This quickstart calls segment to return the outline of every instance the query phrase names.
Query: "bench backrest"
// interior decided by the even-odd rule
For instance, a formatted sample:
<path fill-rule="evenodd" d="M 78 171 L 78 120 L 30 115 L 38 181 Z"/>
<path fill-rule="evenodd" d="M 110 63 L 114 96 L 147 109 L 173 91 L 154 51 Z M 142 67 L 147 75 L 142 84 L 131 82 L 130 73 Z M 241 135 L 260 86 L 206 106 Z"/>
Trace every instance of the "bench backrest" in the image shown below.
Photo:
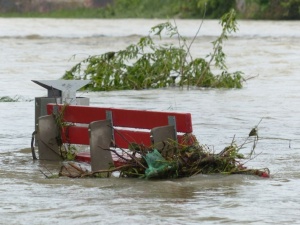
<path fill-rule="evenodd" d="M 63 121 L 75 124 L 74 125 L 65 127 L 63 134 L 63 142 L 65 143 L 89 145 L 89 134 L 87 125 L 94 121 L 110 119 L 112 121 L 114 141 L 117 147 L 124 148 L 128 148 L 128 144 L 133 142 L 139 144 L 143 144 L 148 147 L 152 144 L 149 132 L 152 128 L 170 125 L 174 125 L 177 133 L 178 142 L 181 143 L 184 134 L 193 132 L 191 113 L 164 112 L 158 111 L 136 110 L 86 106 L 68 105 L 66 108 L 64 105 L 48 104 L 47 109 L 48 114 L 60 111 L 65 107 L 63 114 Z"/>

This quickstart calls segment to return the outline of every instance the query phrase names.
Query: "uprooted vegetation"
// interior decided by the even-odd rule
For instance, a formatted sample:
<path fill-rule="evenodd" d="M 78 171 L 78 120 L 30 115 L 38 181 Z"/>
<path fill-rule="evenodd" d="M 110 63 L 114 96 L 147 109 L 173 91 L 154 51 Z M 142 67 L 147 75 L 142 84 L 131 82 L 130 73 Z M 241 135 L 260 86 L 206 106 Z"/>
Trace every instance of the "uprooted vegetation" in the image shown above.
<path fill-rule="evenodd" d="M 12 97 L 14 98 L 7 96 L 4 96 L 0 97 L 0 102 L 17 102 L 21 99 L 20 98 L 19 96 Z"/>
<path fill-rule="evenodd" d="M 182 145 L 174 141 L 165 141 L 163 149 L 158 149 L 154 146 L 146 147 L 142 145 L 130 144 L 129 151 L 121 149 L 121 153 L 112 148 L 104 150 L 113 152 L 117 156 L 118 166 L 112 164 L 110 169 L 95 171 L 89 171 L 73 161 L 64 162 L 58 175 L 74 178 L 79 178 L 94 177 L 99 178 L 108 177 L 115 172 L 119 172 L 119 177 L 134 178 L 159 179 L 168 179 L 188 177 L 199 174 L 239 174 L 256 175 L 262 177 L 269 177 L 270 173 L 267 168 L 259 169 L 248 169 L 245 165 L 246 160 L 252 160 L 254 149 L 257 144 L 258 139 L 256 127 L 250 132 L 249 136 L 242 145 L 238 146 L 233 139 L 231 144 L 218 153 L 214 153 L 206 146 L 199 143 L 193 135 L 186 135 L 186 141 Z M 247 157 L 239 151 L 248 143 L 253 143 L 251 151 Z"/>
<path fill-rule="evenodd" d="M 223 50 L 223 43 L 228 37 L 232 33 L 237 31 L 236 12 L 232 10 L 222 16 L 220 23 L 222 27 L 221 35 L 212 42 L 213 46 L 212 52 L 205 58 L 194 58 L 191 53 L 191 48 L 199 32 L 203 22 L 203 20 L 194 38 L 188 43 L 187 39 L 181 36 L 174 20 L 174 25 L 168 22 L 152 27 L 149 35 L 141 38 L 137 44 L 129 45 L 125 50 L 107 52 L 103 54 L 91 56 L 77 64 L 64 74 L 63 79 L 88 79 L 92 81 L 86 88 L 93 91 L 128 90 L 137 90 L 153 88 L 160 88 L 173 86 L 186 87 L 194 86 L 199 87 L 226 88 L 242 88 L 242 84 L 244 80 L 242 71 L 230 73 L 227 69 L 225 60 L 226 56 Z M 168 42 L 162 43 L 164 38 L 177 38 L 178 47 Z M 217 70 L 219 74 L 214 74 L 212 66 Z"/>

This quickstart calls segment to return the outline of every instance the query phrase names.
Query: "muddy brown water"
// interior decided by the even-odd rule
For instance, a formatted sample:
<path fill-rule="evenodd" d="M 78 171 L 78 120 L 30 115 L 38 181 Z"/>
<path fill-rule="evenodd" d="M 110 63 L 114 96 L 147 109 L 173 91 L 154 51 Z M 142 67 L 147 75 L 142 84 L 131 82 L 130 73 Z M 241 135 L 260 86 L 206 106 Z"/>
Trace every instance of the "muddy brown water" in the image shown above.
<path fill-rule="evenodd" d="M 263 118 L 259 126 L 259 134 L 261 138 L 255 150 L 257 157 L 246 164 L 250 168 L 269 168 L 271 172 L 271 179 L 239 175 L 226 176 L 222 175 L 198 175 L 194 177 L 176 180 L 150 181 L 135 179 L 66 179 L 46 179 L 40 170 L 49 174 L 58 172 L 60 164 L 55 162 L 32 161 L 30 149 L 31 135 L 34 129 L 34 97 L 46 96 L 46 90 L 30 81 L 59 79 L 67 69 L 87 56 L 121 49 L 132 43 L 136 43 L 140 36 L 148 34 L 150 27 L 166 21 L 154 20 L 73 20 L 37 19 L 6 19 L 0 18 L 0 96 L 7 96 L 19 98 L 18 102 L 0 103 L 0 224 L 120 224 L 125 222 L 135 224 L 300 224 L 299 210 L 300 206 L 299 188 L 300 184 L 300 119 L 299 87 L 300 55 L 300 22 L 239 21 L 239 32 L 233 35 L 225 44 L 229 71 L 243 71 L 246 77 L 256 77 L 247 81 L 243 89 L 235 90 L 192 89 L 190 90 L 172 89 L 133 91 L 78 93 L 78 95 L 90 98 L 91 105 L 154 110 L 188 112 L 192 113 L 194 133 L 200 142 L 207 145 L 216 152 L 220 151 L 231 142 L 234 136 L 237 143 L 242 143 L 249 132 Z M 218 21 L 204 21 L 199 35 L 192 48 L 192 55 L 197 56 L 206 56 L 211 50 L 211 41 L 215 39 L 220 32 Z M 177 20 L 180 32 L 191 40 L 201 22 L 197 20 Z M 241 151 L 246 154 L 251 150 L 251 145 Z"/>

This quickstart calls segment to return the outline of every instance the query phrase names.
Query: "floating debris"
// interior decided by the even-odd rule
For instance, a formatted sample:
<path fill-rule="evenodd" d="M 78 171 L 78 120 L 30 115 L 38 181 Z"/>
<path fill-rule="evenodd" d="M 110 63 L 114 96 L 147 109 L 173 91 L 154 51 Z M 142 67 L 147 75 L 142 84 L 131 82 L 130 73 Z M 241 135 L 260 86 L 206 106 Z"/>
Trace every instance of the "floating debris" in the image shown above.
<path fill-rule="evenodd" d="M 262 177 L 270 177 L 270 173 L 269 169 L 249 169 L 243 165 L 243 161 L 247 158 L 238 151 L 244 146 L 238 146 L 233 142 L 218 154 L 212 153 L 210 149 L 206 146 L 199 143 L 193 135 L 192 138 L 197 141 L 190 145 L 179 144 L 176 142 L 171 140 L 163 143 L 164 147 L 160 150 L 156 149 L 155 146 L 149 147 L 149 148 L 142 145 L 134 144 L 130 146 L 130 152 L 121 149 L 123 157 L 119 153 L 117 156 L 122 163 L 122 165 L 117 167 L 113 166 L 109 170 L 89 171 L 74 162 L 65 163 L 62 167 L 59 175 L 73 178 L 94 177 L 109 177 L 111 173 L 118 171 L 120 177 L 133 178 L 158 179 L 168 179 L 188 177 L 199 174 L 239 174 L 254 175 Z M 114 149 L 106 149 L 109 151 L 116 152 Z M 257 142 L 257 138 L 253 141 Z"/>
<path fill-rule="evenodd" d="M 16 96 L 13 98 L 12 98 L 8 96 L 4 96 L 0 97 L 0 102 L 18 102 L 20 98 L 21 97 Z"/>

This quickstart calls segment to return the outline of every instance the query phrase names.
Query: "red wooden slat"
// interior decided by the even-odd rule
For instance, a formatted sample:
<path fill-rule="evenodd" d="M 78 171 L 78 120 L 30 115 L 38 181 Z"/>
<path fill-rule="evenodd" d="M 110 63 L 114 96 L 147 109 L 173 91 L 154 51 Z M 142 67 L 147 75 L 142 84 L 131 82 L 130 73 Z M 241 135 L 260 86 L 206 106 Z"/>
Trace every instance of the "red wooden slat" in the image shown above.
<path fill-rule="evenodd" d="M 80 162 L 84 162 L 89 163 L 91 162 L 91 159 L 90 152 L 81 152 L 76 155 L 76 160 Z M 112 155 L 115 168 L 116 167 L 118 167 L 124 165 L 124 161 L 117 156 L 116 155 Z"/>
<path fill-rule="evenodd" d="M 115 141 L 116 146 L 122 148 L 128 148 L 129 144 L 135 142 L 133 143 L 143 144 L 150 147 L 151 143 L 150 136 L 150 132 L 140 131 L 122 130 L 114 129 L 114 133 Z M 69 126 L 64 128 L 64 130 L 62 135 L 64 144 L 65 143 L 76 144 L 89 145 L 89 136 L 88 129 L 87 127 Z"/>
<path fill-rule="evenodd" d="M 87 106 L 75 106 L 71 105 L 64 108 L 64 121 L 68 122 L 79 123 L 88 124 L 94 121 L 103 120 L 107 119 L 106 118 L 106 111 L 110 109 L 108 108 L 93 107 Z M 54 110 L 54 108 L 59 107 L 59 110 L 62 110 L 64 106 L 63 105 L 49 104 L 47 106 L 47 110 L 48 114 L 52 114 Z"/>
<path fill-rule="evenodd" d="M 91 162 L 90 153 L 91 152 L 81 152 L 77 154 L 76 155 L 76 160 L 80 162 L 84 162 L 89 163 Z"/>
<path fill-rule="evenodd" d="M 129 144 L 133 143 L 142 144 L 146 146 L 151 146 L 150 132 L 140 131 L 122 130 L 116 130 L 115 128 L 114 133 L 115 143 L 117 147 L 124 148 L 128 148 L 129 146 Z"/>
<path fill-rule="evenodd" d="M 68 126 L 70 127 L 65 127 L 65 128 L 62 134 L 62 138 L 64 143 L 76 144 L 89 145 L 89 137 L 88 128 L 86 127 L 72 126 Z"/>
<path fill-rule="evenodd" d="M 111 108 L 113 118 L 113 122 L 114 126 L 127 127 L 131 127 L 145 129 L 151 129 L 155 127 L 163 126 L 168 125 L 168 116 L 176 116 L 176 123 L 177 131 L 180 132 L 188 133 L 192 132 L 192 128 L 191 113 L 181 113 L 167 112 L 153 111 L 139 110 L 117 109 Z"/>
<path fill-rule="evenodd" d="M 132 143 L 142 144 L 146 146 L 151 146 L 150 132 L 126 130 L 114 129 L 114 133 L 115 143 L 117 147 L 124 148 L 128 148 L 129 144 Z M 63 138 L 63 142 L 65 143 L 76 144 L 89 145 L 89 137 L 88 128 L 86 127 L 70 126 L 65 128 L 62 136 Z M 178 141 L 179 143 L 188 144 L 192 144 L 195 140 L 191 139 L 186 143 L 188 141 L 184 140 L 183 135 L 178 135 Z"/>
<path fill-rule="evenodd" d="M 88 124 L 93 121 L 102 120 L 106 119 L 106 111 L 108 110 L 112 112 L 113 122 L 113 126 L 147 129 L 151 129 L 155 127 L 164 126 L 168 124 L 168 116 L 176 116 L 176 128 L 178 132 L 188 133 L 192 133 L 192 121 L 190 113 L 185 113 L 163 112 L 157 111 L 135 110 L 122 109 L 112 108 L 105 108 L 86 106 L 75 106 L 71 105 L 66 107 L 64 114 L 64 118 L 66 122 L 80 123 L 84 123 Z M 57 106 L 54 104 L 48 104 L 47 106 L 48 114 L 51 114 L 53 111 L 53 107 Z M 62 105 L 59 105 L 60 109 L 62 108 Z"/>

